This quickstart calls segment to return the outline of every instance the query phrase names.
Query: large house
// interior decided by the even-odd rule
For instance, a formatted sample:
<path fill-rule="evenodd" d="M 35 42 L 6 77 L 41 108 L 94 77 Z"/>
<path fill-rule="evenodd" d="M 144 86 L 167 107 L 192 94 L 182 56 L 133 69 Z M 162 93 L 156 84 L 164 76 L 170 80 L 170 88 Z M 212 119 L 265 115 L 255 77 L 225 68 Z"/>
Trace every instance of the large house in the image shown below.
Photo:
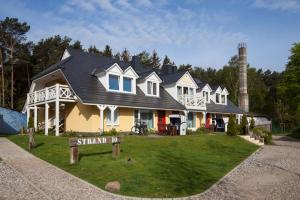
<path fill-rule="evenodd" d="M 33 77 L 32 85 L 28 94 L 25 108 L 27 112 L 27 118 L 33 115 L 35 128 L 43 128 L 47 136 L 49 128 L 54 128 L 56 136 L 65 131 L 86 132 L 101 132 L 110 130 L 114 128 L 118 131 L 129 132 L 137 121 L 146 124 L 147 128 L 159 131 L 167 124 L 181 124 L 180 134 L 185 135 L 185 127 L 194 130 L 200 127 L 209 128 L 213 125 L 225 130 L 229 114 L 235 114 L 238 118 L 244 112 L 228 99 L 229 94 L 226 88 L 219 86 L 212 86 L 192 77 L 189 72 L 178 71 L 176 66 L 168 65 L 164 66 L 159 70 L 155 70 L 140 63 L 138 57 L 133 56 L 131 63 L 117 60 L 97 54 L 89 53 L 80 50 L 66 49 L 60 61 Z"/>

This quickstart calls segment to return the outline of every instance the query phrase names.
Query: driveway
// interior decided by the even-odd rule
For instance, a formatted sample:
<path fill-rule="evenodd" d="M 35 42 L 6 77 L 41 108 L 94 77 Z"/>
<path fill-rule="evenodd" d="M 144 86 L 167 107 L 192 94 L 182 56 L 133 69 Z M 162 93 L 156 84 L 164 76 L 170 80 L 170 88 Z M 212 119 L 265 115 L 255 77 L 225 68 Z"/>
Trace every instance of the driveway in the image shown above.
<path fill-rule="evenodd" d="M 287 137 L 282 137 L 274 136 L 275 145 L 268 146 L 264 146 L 227 175 L 220 181 L 205 192 L 194 196 L 179 199 L 286 199 L 300 199 L 300 142 Z M 124 197 L 106 192 L 55 167 L 33 156 L 5 138 L 0 138 L 0 158 L 4 159 L 0 163 L 0 200 L 27 199 L 73 199 L 141 199 L 137 198 Z"/>

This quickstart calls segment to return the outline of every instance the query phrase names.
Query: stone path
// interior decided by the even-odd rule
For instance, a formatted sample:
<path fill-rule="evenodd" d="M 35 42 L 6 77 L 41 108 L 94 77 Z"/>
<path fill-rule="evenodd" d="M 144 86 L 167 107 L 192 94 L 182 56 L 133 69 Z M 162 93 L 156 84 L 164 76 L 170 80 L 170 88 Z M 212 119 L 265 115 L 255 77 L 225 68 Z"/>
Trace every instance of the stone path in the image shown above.
<path fill-rule="evenodd" d="M 295 141 L 286 137 L 274 137 L 275 145 L 269 146 L 264 146 L 216 184 L 204 193 L 186 198 L 177 198 L 179 199 L 190 199 L 300 199 L 300 142 Z M 61 170 L 50 164 L 33 156 L 5 138 L 0 138 L 0 158 L 4 159 L 0 163 L 0 200 L 27 199 L 35 200 L 54 199 L 100 199 L 105 200 L 118 199 L 141 199 L 137 198 L 124 197 L 106 192 Z"/>

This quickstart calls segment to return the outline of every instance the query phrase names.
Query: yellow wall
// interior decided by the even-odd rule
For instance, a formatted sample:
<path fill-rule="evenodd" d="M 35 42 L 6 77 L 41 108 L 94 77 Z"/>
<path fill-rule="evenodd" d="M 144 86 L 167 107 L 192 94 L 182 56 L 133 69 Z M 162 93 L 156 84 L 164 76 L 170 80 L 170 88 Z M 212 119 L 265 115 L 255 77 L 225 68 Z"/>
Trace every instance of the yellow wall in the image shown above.
<path fill-rule="evenodd" d="M 190 76 L 186 74 L 183 76 L 182 76 L 178 82 L 179 85 L 182 85 L 194 87 L 194 83 Z"/>
<path fill-rule="evenodd" d="M 100 122 L 99 111 L 97 107 L 96 106 L 88 105 L 84 105 L 80 103 L 66 103 L 65 116 L 65 129 L 66 131 L 87 132 L 99 132 L 100 130 Z"/>
<path fill-rule="evenodd" d="M 132 126 L 133 128 L 134 122 L 134 109 L 130 108 L 118 108 L 119 110 L 119 125 L 109 126 L 111 125 L 106 125 L 106 110 L 104 112 L 105 119 L 104 120 L 104 131 L 107 131 L 113 129 L 111 128 L 115 128 L 117 131 L 126 132 L 131 131 Z M 105 108 L 107 109 L 109 108 Z"/>
<path fill-rule="evenodd" d="M 203 121 L 203 114 L 201 112 L 197 112 L 199 113 L 196 113 L 196 128 L 198 128 L 202 127 Z"/>

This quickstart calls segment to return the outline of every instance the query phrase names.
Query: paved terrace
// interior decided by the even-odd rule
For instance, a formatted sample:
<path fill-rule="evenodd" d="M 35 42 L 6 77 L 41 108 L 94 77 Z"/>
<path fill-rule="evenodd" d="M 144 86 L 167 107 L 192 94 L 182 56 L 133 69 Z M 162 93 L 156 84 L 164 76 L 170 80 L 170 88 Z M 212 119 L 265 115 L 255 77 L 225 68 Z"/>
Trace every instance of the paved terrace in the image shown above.
<path fill-rule="evenodd" d="M 287 137 L 274 137 L 275 145 L 269 146 L 264 146 L 260 149 L 227 175 L 219 182 L 205 192 L 201 194 L 185 198 L 177 198 L 180 199 L 300 199 L 300 141 L 296 141 Z M 5 138 L 0 138 L 0 156 L 3 160 L 0 163 L 0 200 L 27 199 L 34 200 L 55 199 L 63 199 L 67 200 L 80 199 L 100 199 L 105 200 L 118 199 L 141 199 L 127 197 L 111 194 L 73 176 L 40 159 L 33 156 Z"/>

